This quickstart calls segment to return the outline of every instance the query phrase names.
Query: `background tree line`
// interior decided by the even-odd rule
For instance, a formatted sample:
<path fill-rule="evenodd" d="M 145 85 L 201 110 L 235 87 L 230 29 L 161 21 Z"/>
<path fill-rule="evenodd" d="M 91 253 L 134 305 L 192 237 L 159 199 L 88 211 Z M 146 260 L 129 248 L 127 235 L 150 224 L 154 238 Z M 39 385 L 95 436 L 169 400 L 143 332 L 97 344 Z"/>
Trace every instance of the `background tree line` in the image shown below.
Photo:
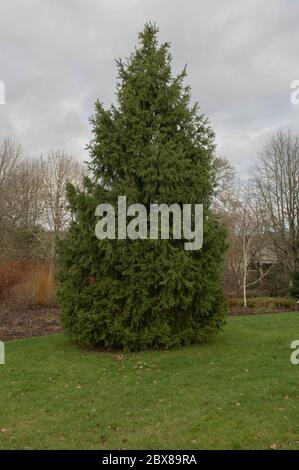
<path fill-rule="evenodd" d="M 298 294 L 299 222 L 299 137 L 288 131 L 277 130 L 264 144 L 248 177 L 245 181 L 239 178 L 231 164 L 223 158 L 215 157 L 214 161 L 215 173 L 215 190 L 213 208 L 227 228 L 228 234 L 228 251 L 226 257 L 223 281 L 227 296 L 242 297 L 246 307 L 248 295 L 286 295 L 290 293 Z M 34 264 L 39 263 L 44 266 L 45 297 L 50 301 L 53 296 L 52 290 L 56 259 L 55 250 L 55 241 L 62 237 L 71 219 L 71 215 L 66 199 L 65 186 L 68 181 L 77 186 L 81 185 L 86 170 L 84 165 L 62 150 L 52 151 L 36 159 L 24 158 L 21 143 L 14 138 L 6 137 L 0 140 L 0 293 L 9 287 L 9 266 L 12 262 L 13 270 L 20 269 L 20 260 Z M 18 277 L 13 274 L 11 283 Z"/>
<path fill-rule="evenodd" d="M 248 291 L 254 294 L 275 295 L 285 295 L 295 292 L 298 267 L 299 245 L 299 138 L 288 131 L 278 130 L 267 139 L 258 155 L 256 164 L 252 167 L 247 180 L 243 181 L 238 178 L 234 170 L 225 160 L 217 159 L 218 173 L 220 181 L 215 200 L 215 209 L 228 228 L 228 236 L 229 248 L 226 260 L 224 279 L 225 287 L 228 294 L 238 295 L 242 292 L 245 307 L 247 302 Z"/>
<path fill-rule="evenodd" d="M 62 150 L 52 151 L 35 159 L 24 157 L 21 144 L 15 138 L 5 137 L 0 140 L 0 298 L 6 296 L 12 288 L 14 297 L 22 297 L 19 302 L 26 301 L 25 297 L 31 297 L 30 292 L 26 293 L 27 279 L 39 266 L 43 268 L 38 272 L 40 279 L 36 279 L 36 285 L 42 283 L 43 292 L 42 297 L 43 303 L 48 303 L 53 301 L 55 262 L 56 264 L 55 247 L 56 240 L 61 237 L 66 229 L 71 217 L 67 204 L 65 188 L 68 181 L 76 185 L 81 185 L 84 172 L 84 166 Z"/>

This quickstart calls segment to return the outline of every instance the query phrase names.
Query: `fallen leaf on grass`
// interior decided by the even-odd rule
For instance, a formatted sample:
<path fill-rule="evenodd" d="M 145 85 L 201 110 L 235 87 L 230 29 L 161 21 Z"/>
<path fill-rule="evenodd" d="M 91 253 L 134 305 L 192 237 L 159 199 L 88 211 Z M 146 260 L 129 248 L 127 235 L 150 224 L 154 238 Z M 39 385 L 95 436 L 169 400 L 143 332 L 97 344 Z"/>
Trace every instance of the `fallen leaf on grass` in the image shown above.
<path fill-rule="evenodd" d="M 121 354 L 117 354 L 113 356 L 113 359 L 117 361 L 123 361 L 127 359 L 127 357 L 125 355 Z"/>

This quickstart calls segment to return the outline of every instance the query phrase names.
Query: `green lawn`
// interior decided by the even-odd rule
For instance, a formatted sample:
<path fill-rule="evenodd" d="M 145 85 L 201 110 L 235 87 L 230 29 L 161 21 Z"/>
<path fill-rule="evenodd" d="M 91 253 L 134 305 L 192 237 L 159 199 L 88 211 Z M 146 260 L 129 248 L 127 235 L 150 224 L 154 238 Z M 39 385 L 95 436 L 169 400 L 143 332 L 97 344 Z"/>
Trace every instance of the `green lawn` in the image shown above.
<path fill-rule="evenodd" d="M 81 351 L 73 347 L 63 335 L 35 338 L 6 343 L 6 365 L 0 367 L 0 449 L 99 449 L 103 448 L 146 449 L 239 449 L 268 448 L 299 449 L 299 366 L 290 365 L 290 343 L 299 337 L 299 313 L 230 317 L 225 328 L 212 343 L 178 350 L 129 354 L 124 361 L 119 361 L 110 353 Z"/>

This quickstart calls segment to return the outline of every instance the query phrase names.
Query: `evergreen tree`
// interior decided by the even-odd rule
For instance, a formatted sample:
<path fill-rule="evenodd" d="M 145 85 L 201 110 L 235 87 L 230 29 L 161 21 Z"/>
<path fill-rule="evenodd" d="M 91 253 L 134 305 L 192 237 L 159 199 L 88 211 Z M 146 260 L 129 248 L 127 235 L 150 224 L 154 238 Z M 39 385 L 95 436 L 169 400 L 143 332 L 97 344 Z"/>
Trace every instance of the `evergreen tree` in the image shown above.
<path fill-rule="evenodd" d="M 225 247 L 225 232 L 210 211 L 210 204 L 214 189 L 213 157 L 214 135 L 205 116 L 198 113 L 198 105 L 190 105 L 190 88 L 184 86 L 185 70 L 177 76 L 172 77 L 170 43 L 158 44 L 156 26 L 147 24 L 139 37 L 139 46 L 125 62 L 117 61 L 119 76 L 116 105 L 107 110 L 97 101 L 92 119 L 93 138 L 89 146 L 92 177 L 86 178 L 84 192 L 68 185 L 68 199 L 75 218 L 65 238 L 59 245 L 60 268 L 58 297 L 61 308 L 64 328 L 75 342 L 82 345 L 101 345 L 131 349 L 144 349 L 148 347 L 168 347 L 201 341 L 224 324 L 226 305 L 221 286 L 221 265 Z M 116 208 L 119 195 L 126 195 L 127 204 L 141 203 L 148 208 L 151 203 L 204 204 L 204 241 L 202 249 L 195 251 L 185 251 L 184 240 L 130 240 L 98 240 L 95 235 L 95 209 L 99 203 L 109 203 Z"/>

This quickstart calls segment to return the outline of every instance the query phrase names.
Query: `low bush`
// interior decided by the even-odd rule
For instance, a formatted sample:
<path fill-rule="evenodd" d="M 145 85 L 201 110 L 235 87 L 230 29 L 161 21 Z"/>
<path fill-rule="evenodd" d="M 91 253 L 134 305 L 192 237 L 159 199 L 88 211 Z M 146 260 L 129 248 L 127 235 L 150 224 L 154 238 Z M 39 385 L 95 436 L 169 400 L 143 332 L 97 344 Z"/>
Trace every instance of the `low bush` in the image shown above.
<path fill-rule="evenodd" d="M 0 302 L 11 310 L 18 311 L 33 304 L 38 304 L 43 306 L 55 304 L 56 294 L 56 283 L 53 275 L 50 275 L 49 264 L 23 259 L 4 261 L 0 265 Z"/>
<path fill-rule="evenodd" d="M 245 312 L 252 313 L 250 312 L 258 313 L 278 311 L 293 310 L 299 310 L 299 305 L 295 298 L 291 297 L 252 297 L 247 300 L 247 307 L 248 308 L 244 309 L 243 298 L 232 298 L 228 299 L 229 309 L 231 313 Z"/>
<path fill-rule="evenodd" d="M 43 306 L 55 304 L 56 300 L 56 285 L 55 278 L 49 274 L 49 268 L 46 264 L 38 267 L 34 275 L 32 285 L 33 283 L 33 288 L 35 293 L 36 303 Z"/>
<path fill-rule="evenodd" d="M 6 293 L 4 302 L 6 307 L 7 308 L 12 311 L 17 312 L 29 307 L 35 303 L 35 298 L 34 291 L 32 287 L 32 281 L 28 279 L 28 281 L 17 284 L 11 287 Z"/>
<path fill-rule="evenodd" d="M 29 273 L 31 269 L 31 267 L 29 263 L 21 259 L 17 259 L 15 260 L 11 260 L 5 261 L 0 264 L 0 300 L 4 300 L 10 289 L 19 284 L 25 281 L 26 277 L 28 278 Z"/>

